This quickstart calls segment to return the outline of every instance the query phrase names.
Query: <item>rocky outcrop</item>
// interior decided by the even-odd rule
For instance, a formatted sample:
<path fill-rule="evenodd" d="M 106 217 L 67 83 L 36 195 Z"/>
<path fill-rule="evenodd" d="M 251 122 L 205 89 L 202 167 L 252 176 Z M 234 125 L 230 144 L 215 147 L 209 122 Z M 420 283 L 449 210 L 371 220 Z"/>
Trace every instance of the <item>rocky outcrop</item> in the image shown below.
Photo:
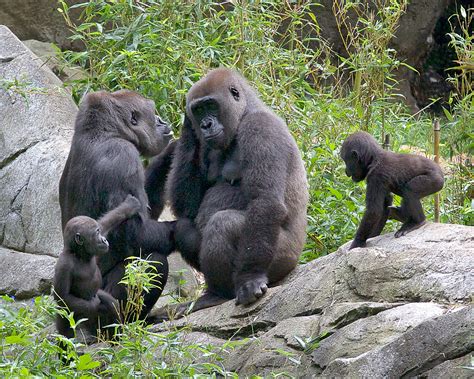
<path fill-rule="evenodd" d="M 391 233 L 369 240 L 367 248 L 348 251 L 347 244 L 334 253 L 297 268 L 282 285 L 270 289 L 263 299 L 249 307 L 235 306 L 232 301 L 216 307 L 194 313 L 183 319 L 172 322 L 172 326 L 187 326 L 186 342 L 193 343 L 206 341 L 223 346 L 228 339 L 241 340 L 241 345 L 232 351 L 223 349 L 226 368 L 242 375 L 284 373 L 298 377 L 345 377 L 358 378 L 414 376 L 435 377 L 436 373 L 443 373 L 444 377 L 461 377 L 467 375 L 464 363 L 474 348 L 474 342 L 471 337 L 474 326 L 474 228 L 460 225 L 429 224 L 401 238 L 395 239 Z M 153 326 L 156 331 L 168 330 L 170 323 Z"/>
<path fill-rule="evenodd" d="M 2 273 L 0 281 L 0 293 L 7 293 L 23 297 L 35 295 L 45 290 L 51 281 L 54 258 L 62 251 L 62 240 L 58 194 L 58 183 L 68 152 L 77 108 L 70 96 L 63 88 L 62 82 L 29 50 L 4 26 L 0 26 L 0 105 L 2 120 L 0 124 L 0 245 L 5 248 L 0 250 Z M 33 255 L 42 255 L 41 259 Z"/>
<path fill-rule="evenodd" d="M 23 0 L 19 1 L 5 0 L 0 0 L 0 23 L 10 28 L 15 35 L 22 40 L 33 39 L 48 42 L 52 42 L 63 48 L 74 48 L 83 47 L 78 42 L 74 42 L 68 39 L 71 34 L 62 14 L 57 9 L 61 7 L 57 0 Z M 71 15 L 72 20 L 76 20 L 79 16 L 81 9 L 74 9 Z M 66 3 L 70 6 L 83 2 L 79 0 L 67 0 Z"/>

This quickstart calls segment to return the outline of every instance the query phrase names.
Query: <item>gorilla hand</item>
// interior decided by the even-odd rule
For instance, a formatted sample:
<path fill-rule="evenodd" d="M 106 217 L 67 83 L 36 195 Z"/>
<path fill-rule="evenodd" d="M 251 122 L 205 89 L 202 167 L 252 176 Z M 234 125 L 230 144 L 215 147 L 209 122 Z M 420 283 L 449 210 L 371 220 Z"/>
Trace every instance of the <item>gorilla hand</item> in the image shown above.
<path fill-rule="evenodd" d="M 248 305 L 254 302 L 263 296 L 267 291 L 268 278 L 266 274 L 258 274 L 242 280 L 241 284 L 236 286 L 236 305 L 242 304 L 243 305 Z"/>
<path fill-rule="evenodd" d="M 357 239 L 354 239 L 350 246 L 349 250 L 360 247 L 361 248 L 367 247 L 366 246 L 366 241 L 360 240 L 356 238 Z"/>

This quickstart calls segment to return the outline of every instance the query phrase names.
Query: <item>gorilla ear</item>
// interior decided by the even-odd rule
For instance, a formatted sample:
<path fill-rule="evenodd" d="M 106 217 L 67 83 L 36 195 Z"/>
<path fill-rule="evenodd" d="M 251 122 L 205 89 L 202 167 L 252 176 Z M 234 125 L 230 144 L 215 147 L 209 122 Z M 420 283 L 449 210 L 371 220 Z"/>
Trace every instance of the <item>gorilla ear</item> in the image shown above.
<path fill-rule="evenodd" d="M 75 237 L 75 241 L 77 245 L 82 246 L 84 242 L 84 240 L 80 233 L 76 233 L 74 239 Z"/>
<path fill-rule="evenodd" d="M 137 120 L 137 115 L 136 111 L 132 111 L 131 114 L 131 119 L 130 121 L 132 125 L 137 125 L 138 121 Z"/>

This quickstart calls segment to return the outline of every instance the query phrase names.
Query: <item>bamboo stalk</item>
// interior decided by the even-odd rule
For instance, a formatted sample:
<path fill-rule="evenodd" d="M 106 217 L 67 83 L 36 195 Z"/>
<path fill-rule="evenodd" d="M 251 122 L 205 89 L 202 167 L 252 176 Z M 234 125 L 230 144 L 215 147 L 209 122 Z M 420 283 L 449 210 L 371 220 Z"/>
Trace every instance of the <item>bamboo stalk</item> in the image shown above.
<path fill-rule="evenodd" d="M 383 149 L 388 150 L 390 149 L 390 136 L 389 134 L 385 134 L 384 136 L 384 140 L 383 145 L 382 144 Z"/>
<path fill-rule="evenodd" d="M 439 163 L 439 155 L 440 133 L 440 124 L 438 119 L 435 119 L 433 124 L 434 140 L 434 160 L 438 165 Z M 434 220 L 435 222 L 439 222 L 440 218 L 440 197 L 439 192 L 434 195 Z"/>

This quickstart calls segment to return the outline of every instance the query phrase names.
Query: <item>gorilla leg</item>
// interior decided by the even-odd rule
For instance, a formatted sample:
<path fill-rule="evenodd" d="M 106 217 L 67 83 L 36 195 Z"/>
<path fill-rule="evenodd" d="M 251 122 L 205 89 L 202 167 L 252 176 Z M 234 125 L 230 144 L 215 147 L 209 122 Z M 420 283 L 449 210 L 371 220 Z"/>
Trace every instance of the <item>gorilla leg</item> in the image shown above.
<path fill-rule="evenodd" d="M 403 194 L 402 205 L 395 211 L 391 208 L 390 213 L 395 218 L 403 222 L 402 227 L 395 233 L 395 237 L 400 237 L 418 228 L 424 224 L 426 219 L 420 199 L 438 191 L 443 187 L 444 181 L 443 176 L 435 172 L 423 175 L 418 175 L 407 183 L 406 189 Z"/>
<path fill-rule="evenodd" d="M 422 226 L 425 222 L 425 215 L 424 215 L 421 202 L 413 193 L 407 192 L 402 199 L 402 203 L 400 209 L 401 219 L 404 220 L 403 224 L 399 230 L 395 234 L 396 238 L 403 236 L 408 233 Z"/>
<path fill-rule="evenodd" d="M 406 221 L 406 214 L 405 216 L 401 208 L 402 207 L 390 206 L 389 208 L 389 213 L 388 218 L 390 219 L 399 221 L 403 223 Z"/>
<path fill-rule="evenodd" d="M 180 252 L 183 258 L 188 263 L 193 267 L 199 271 L 201 271 L 200 267 L 199 258 L 199 254 L 201 242 L 201 235 L 199 231 L 191 220 L 187 218 L 183 218 L 178 220 L 177 220 L 176 224 L 175 235 L 174 234 L 175 240 L 176 249 Z"/>
<path fill-rule="evenodd" d="M 200 257 L 200 262 L 209 292 L 215 294 L 224 298 L 231 299 L 235 297 L 235 290 L 233 281 L 234 263 L 236 257 L 238 253 L 237 248 L 238 240 L 242 230 L 245 220 L 245 211 L 224 210 L 215 213 L 211 218 L 204 229 Z"/>
<path fill-rule="evenodd" d="M 144 293 L 144 307 L 140 316 L 141 319 L 144 319 L 148 313 L 153 307 L 160 296 L 167 282 L 168 277 L 169 269 L 168 263 L 166 255 L 160 254 L 155 252 L 150 254 L 147 258 L 156 269 L 157 270 L 152 272 L 160 274 L 156 283 L 153 284 L 157 285 L 149 291 Z"/>
<path fill-rule="evenodd" d="M 286 230 L 282 228 L 279 235 L 278 246 L 268 270 L 269 288 L 278 284 L 278 282 L 285 278 L 297 265 L 300 251 L 294 248 L 294 231 Z M 289 252 L 294 252 L 293 254 Z"/>
<path fill-rule="evenodd" d="M 211 216 L 207 224 L 202 231 L 202 237 L 201 248 L 199 254 L 199 266 L 203 268 L 203 273 L 208 287 L 205 293 L 195 301 L 186 302 L 181 304 L 168 306 L 159 309 L 147 317 L 150 322 L 157 323 L 170 318 L 178 318 L 183 316 L 184 314 L 207 308 L 221 304 L 235 297 L 235 292 L 233 280 L 234 264 L 234 260 L 237 255 L 237 242 L 245 220 L 245 212 L 234 210 L 223 210 L 217 212 Z"/>

